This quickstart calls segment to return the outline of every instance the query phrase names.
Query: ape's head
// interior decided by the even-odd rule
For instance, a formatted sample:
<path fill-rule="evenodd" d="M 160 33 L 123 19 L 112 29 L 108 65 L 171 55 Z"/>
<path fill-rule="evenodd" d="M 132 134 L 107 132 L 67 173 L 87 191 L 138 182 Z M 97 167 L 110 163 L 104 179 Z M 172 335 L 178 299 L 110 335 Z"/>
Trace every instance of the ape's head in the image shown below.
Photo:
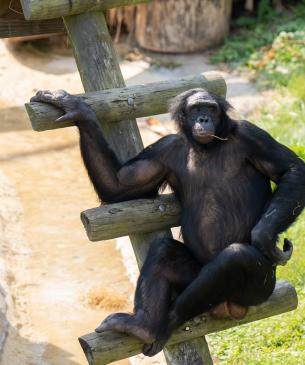
<path fill-rule="evenodd" d="M 172 101 L 170 110 L 173 118 L 176 122 L 180 131 L 186 135 L 190 139 L 200 144 L 205 145 L 210 143 L 216 139 L 220 139 L 226 137 L 231 127 L 230 122 L 230 118 L 226 115 L 231 106 L 224 98 L 210 93 L 203 89 L 193 89 L 179 95 Z"/>

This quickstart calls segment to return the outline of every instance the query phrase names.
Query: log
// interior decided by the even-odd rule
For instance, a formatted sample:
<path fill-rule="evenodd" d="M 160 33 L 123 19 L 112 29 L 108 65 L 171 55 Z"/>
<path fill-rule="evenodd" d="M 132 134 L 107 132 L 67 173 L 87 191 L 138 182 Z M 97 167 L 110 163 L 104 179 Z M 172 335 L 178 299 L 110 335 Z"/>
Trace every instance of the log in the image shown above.
<path fill-rule="evenodd" d="M 92 241 L 99 241 L 112 239 L 133 234 L 148 232 L 152 232 L 163 229 L 180 226 L 180 222 L 181 208 L 179 203 L 172 194 L 166 194 L 154 199 L 142 199 L 114 204 L 104 205 L 100 207 L 87 210 L 81 213 L 81 219 L 87 232 L 88 238 Z"/>
<path fill-rule="evenodd" d="M 184 342 L 178 344 L 166 346 L 168 347 L 164 349 L 164 354 L 166 359 L 171 363 L 175 364 L 179 364 L 186 365 L 184 364 L 199 365 L 213 365 L 213 361 L 209 349 L 208 344 L 204 336 L 197 339 L 194 339 L 190 345 L 186 346 Z M 172 351 L 172 347 L 175 347 L 175 351 Z M 204 346 L 201 345 L 204 344 Z"/>
<path fill-rule="evenodd" d="M 125 85 L 118 61 L 106 23 L 105 17 L 102 12 L 95 12 L 72 16 L 64 18 L 64 22 L 67 29 L 85 91 L 97 91 L 102 89 L 106 89 L 124 87 Z M 120 161 L 124 162 L 133 157 L 143 149 L 143 145 L 137 124 L 135 119 L 129 119 L 128 121 L 124 121 L 113 124 L 101 124 L 106 139 Z M 156 238 L 172 236 L 170 230 L 160 230 L 153 233 L 142 233 L 135 235 L 130 235 L 131 244 L 132 244 L 139 267 L 143 265 L 150 243 Z M 196 355 L 199 359 L 205 350 L 207 358 L 209 351 L 203 339 L 197 339 L 195 346 L 191 341 L 185 344 L 186 348 L 190 347 L 193 353 L 197 351 L 198 341 L 201 341 L 201 351 Z M 175 361 L 166 360 L 168 365 L 184 365 L 179 359 L 178 352 L 180 351 L 179 347 L 172 347 L 168 351 L 172 354 Z M 128 357 L 128 352 L 122 356 Z M 86 4 L 91 2 L 86 0 Z"/>
<path fill-rule="evenodd" d="M 58 19 L 43 21 L 27 21 L 23 19 L 0 18 L 0 38 L 22 37 L 26 36 L 41 35 L 51 34 L 64 33 L 65 31 L 64 25 L 62 19 Z"/>
<path fill-rule="evenodd" d="M 197 339 L 208 334 L 225 330 L 234 327 L 291 311 L 297 308 L 298 300 L 295 289 L 286 281 L 278 281 L 275 289 L 268 301 L 258 306 L 250 307 L 247 316 L 241 320 L 233 320 L 229 319 L 223 320 L 215 320 L 208 314 L 204 314 L 187 323 L 175 332 L 170 339 L 168 348 L 186 341 Z M 125 335 L 112 332 L 106 332 L 102 334 L 92 333 L 79 338 L 80 343 L 85 353 L 90 365 L 102 365 L 125 358 L 127 354 L 133 356 L 140 353 L 142 346 L 141 342 L 132 337 Z M 196 364 L 196 362 L 181 362 L 181 364 Z M 181 357 L 186 354 L 182 351 Z"/>
<path fill-rule="evenodd" d="M 84 101 L 94 109 L 99 119 L 105 122 L 116 122 L 126 118 L 135 118 L 160 114 L 168 112 L 168 101 L 175 96 L 184 91 L 194 88 L 205 88 L 211 92 L 221 95 L 225 97 L 226 93 L 226 85 L 224 79 L 220 76 L 212 74 L 200 74 L 186 77 L 173 81 L 168 81 L 115 89 L 109 90 L 102 90 L 94 93 L 80 94 Z M 70 121 L 59 123 L 54 121 L 62 115 L 62 111 L 53 106 L 42 103 L 32 102 L 25 105 L 33 127 L 34 131 L 42 131 L 59 128 L 69 127 L 74 125 L 74 121 Z"/>
<path fill-rule="evenodd" d="M 141 47 L 155 51 L 169 53 L 167 52 L 178 53 L 201 51 L 220 44 L 228 33 L 230 22 L 232 6 L 232 0 L 219 0 L 215 1 L 211 0 L 154 0 L 149 4 L 140 5 L 137 7 L 136 28 L 136 39 Z"/>
<path fill-rule="evenodd" d="M 149 1 L 149 0 L 78 0 L 21 0 L 21 3 L 23 10 L 24 15 L 27 20 L 41 20 L 57 18 L 62 16 L 66 16 L 79 14 L 87 12 L 102 11 L 109 9 L 127 5 L 132 5 Z"/>

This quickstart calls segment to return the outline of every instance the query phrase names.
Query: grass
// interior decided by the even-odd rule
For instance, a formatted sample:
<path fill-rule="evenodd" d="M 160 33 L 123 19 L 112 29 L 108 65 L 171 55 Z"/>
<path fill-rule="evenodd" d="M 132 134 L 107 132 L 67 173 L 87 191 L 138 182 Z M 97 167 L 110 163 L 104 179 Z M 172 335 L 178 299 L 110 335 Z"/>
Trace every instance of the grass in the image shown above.
<path fill-rule="evenodd" d="M 286 87 L 292 74 L 299 74 L 305 71 L 305 1 L 300 1 L 299 5 L 279 16 L 266 6 L 267 1 L 261 0 L 261 10 L 256 18 L 244 17 L 238 19 L 235 23 L 232 34 L 226 40 L 224 45 L 210 57 L 213 62 L 224 62 L 232 68 L 244 68 L 248 70 L 254 71 L 254 75 L 261 85 L 265 84 L 268 86 L 276 87 L 281 85 Z"/>
<path fill-rule="evenodd" d="M 250 70 L 258 86 L 273 88 L 276 92 L 274 98 L 251 115 L 249 119 L 267 131 L 280 142 L 288 146 L 296 152 L 305 161 L 305 15 L 305 5 L 302 1 L 301 4 L 288 13 L 280 17 L 274 17 L 274 13 L 270 10 L 254 22 L 252 18 L 242 18 L 237 21 L 237 31 L 228 39 L 223 47 L 216 53 L 212 57 L 215 62 L 225 62 L 231 67 Z M 212 354 L 218 359 L 217 363 L 223 365 L 305 365 L 305 211 L 297 221 L 281 238 L 288 237 L 294 244 L 295 250 L 291 261 L 284 267 L 279 267 L 277 271 L 277 278 L 289 280 L 296 288 L 299 298 L 299 306 L 296 311 L 235 328 L 208 336 Z M 242 24 L 243 28 L 239 29 Z"/>

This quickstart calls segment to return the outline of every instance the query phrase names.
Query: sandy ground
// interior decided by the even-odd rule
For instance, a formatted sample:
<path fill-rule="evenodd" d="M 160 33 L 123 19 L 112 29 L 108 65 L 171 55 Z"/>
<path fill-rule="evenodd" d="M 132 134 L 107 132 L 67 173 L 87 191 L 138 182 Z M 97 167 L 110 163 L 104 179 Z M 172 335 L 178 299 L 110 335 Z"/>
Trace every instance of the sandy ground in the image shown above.
<path fill-rule="evenodd" d="M 54 89 L 63 88 L 73 93 L 82 92 L 82 87 L 74 60 L 71 56 L 55 54 L 31 54 L 26 51 L 12 54 L 1 41 L 0 49 L 0 247 L 0 365 L 78 365 L 87 363 L 77 341 L 78 336 L 91 332 L 108 313 L 119 310 L 131 310 L 133 289 L 137 271 L 128 240 L 124 239 L 93 244 L 88 241 L 79 218 L 80 211 L 99 205 L 96 196 L 90 184 L 80 158 L 77 132 L 74 128 L 38 133 L 32 132 L 23 104 L 39 89 Z M 122 61 L 122 68 L 127 84 L 140 84 L 179 77 L 184 75 L 216 70 L 203 55 L 170 56 L 182 66 L 173 70 L 153 68 L 144 60 L 134 62 Z M 243 113 L 247 113 L 261 98 L 247 80 L 237 76 L 223 73 L 227 81 L 230 101 Z M 141 120 L 140 125 L 145 144 L 150 143 L 159 137 Z M 132 359 L 132 364 L 163 364 L 162 355 L 154 359 Z M 162 116 L 161 120 L 168 120 L 168 116 Z M 128 360 L 116 364 L 129 364 Z"/>

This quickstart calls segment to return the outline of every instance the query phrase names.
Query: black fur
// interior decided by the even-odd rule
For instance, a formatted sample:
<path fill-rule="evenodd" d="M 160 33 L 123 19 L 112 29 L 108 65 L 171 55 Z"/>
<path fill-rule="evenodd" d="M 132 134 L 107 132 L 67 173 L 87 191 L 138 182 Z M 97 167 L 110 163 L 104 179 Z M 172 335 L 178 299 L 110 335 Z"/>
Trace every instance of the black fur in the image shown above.
<path fill-rule="evenodd" d="M 170 109 L 179 129 L 179 133 L 167 136 L 147 148 L 135 158 L 124 165 L 120 164 L 106 142 L 96 119 L 92 116 L 92 112 L 79 98 L 79 115 L 83 115 L 78 122 L 80 132 L 82 154 L 91 179 L 100 198 L 108 203 L 124 200 L 154 196 L 162 184 L 168 183 L 182 204 L 181 226 L 184 243 L 167 238 L 157 240 L 152 243 L 138 282 L 135 298 L 135 310 L 133 315 L 119 314 L 108 317 L 96 331 L 101 332 L 109 329 L 132 334 L 146 343 L 142 351 L 150 357 L 161 350 L 174 329 L 185 321 L 224 302 L 229 303 L 233 307 L 239 305 L 245 307 L 263 302 L 271 295 L 275 284 L 275 266 L 288 262 L 293 247 L 287 240 L 284 253 L 276 247 L 278 236 L 294 222 L 305 206 L 305 164 L 289 149 L 275 141 L 269 134 L 248 122 L 232 120 L 227 113 L 231 107 L 224 99 L 198 88 L 181 94 L 172 101 Z M 201 144 L 194 138 L 191 120 L 186 105 L 189 97 L 197 93 L 206 93 L 211 101 L 216 101 L 218 108 L 212 116 L 216 137 L 209 143 Z M 277 190 L 272 193 L 270 181 L 277 183 Z M 197 111 L 204 114 L 204 102 Z M 87 121 L 84 113 L 87 107 Z"/>

